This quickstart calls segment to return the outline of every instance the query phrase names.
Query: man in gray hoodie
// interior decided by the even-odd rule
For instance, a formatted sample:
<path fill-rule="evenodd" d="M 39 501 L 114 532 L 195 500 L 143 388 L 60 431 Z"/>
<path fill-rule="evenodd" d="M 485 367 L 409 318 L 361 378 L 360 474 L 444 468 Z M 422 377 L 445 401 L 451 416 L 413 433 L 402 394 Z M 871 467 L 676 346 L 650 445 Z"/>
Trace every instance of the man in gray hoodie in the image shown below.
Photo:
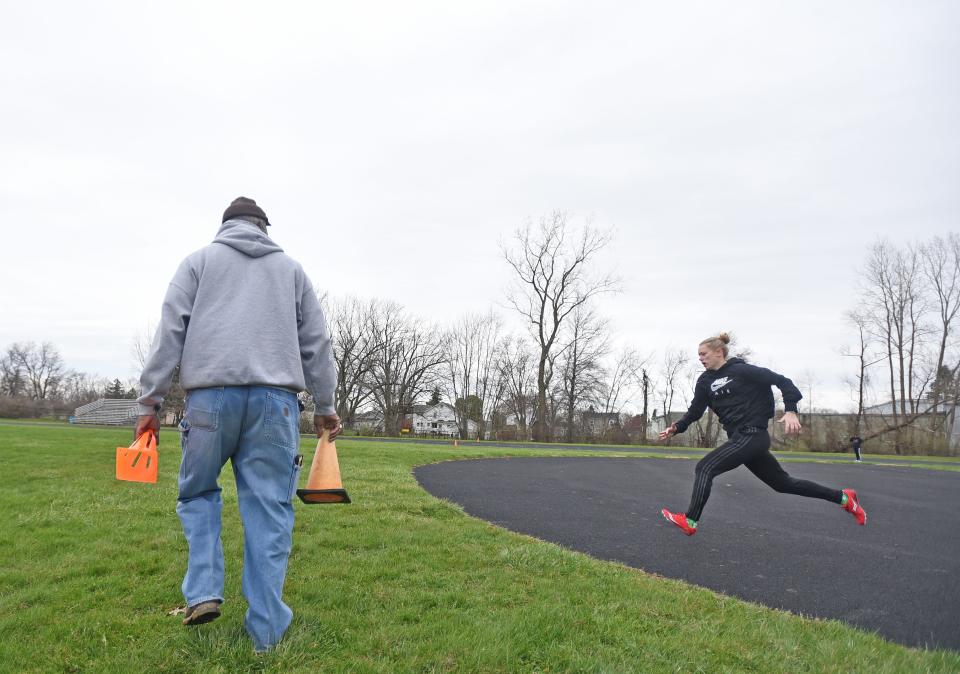
<path fill-rule="evenodd" d="M 218 618 L 223 600 L 224 566 L 220 536 L 222 503 L 218 477 L 228 458 L 232 462 L 244 532 L 243 592 L 249 604 L 244 623 L 258 653 L 270 649 L 284 636 L 293 614 L 281 597 L 291 545 L 294 518 L 292 503 L 300 469 L 298 391 L 309 390 L 316 404 L 315 425 L 318 436 L 326 428 L 334 438 L 342 426 L 333 406 L 336 377 L 329 334 L 319 301 L 302 267 L 267 236 L 268 218 L 255 201 L 240 196 L 229 205 L 213 243 L 188 256 L 178 268 L 168 288 L 162 310 L 162 318 L 141 377 L 140 415 L 135 432 L 159 431 L 158 415 L 177 364 L 186 398 L 185 414 L 180 426 L 183 455 L 179 476 L 178 512 L 189 547 L 188 565 L 182 588 L 187 605 L 185 624 L 199 624 Z"/>

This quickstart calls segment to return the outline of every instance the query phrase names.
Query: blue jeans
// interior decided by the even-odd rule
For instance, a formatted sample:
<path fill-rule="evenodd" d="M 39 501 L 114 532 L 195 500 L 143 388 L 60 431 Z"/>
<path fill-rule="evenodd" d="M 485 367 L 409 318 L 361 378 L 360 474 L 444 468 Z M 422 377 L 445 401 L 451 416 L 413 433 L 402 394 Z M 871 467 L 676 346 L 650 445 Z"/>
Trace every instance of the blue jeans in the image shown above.
<path fill-rule="evenodd" d="M 232 461 L 244 534 L 243 592 L 249 604 L 244 623 L 257 651 L 269 650 L 282 638 L 292 619 L 292 611 L 281 599 L 291 545 L 294 516 L 292 502 L 300 470 L 299 439 L 299 408 L 295 392 L 260 385 L 195 389 L 188 392 L 184 419 L 181 423 L 182 458 L 177 509 L 189 547 L 188 568 L 181 588 L 188 606 L 207 601 L 223 601 L 224 561 L 220 537 L 222 501 L 218 477 L 228 458 Z"/>

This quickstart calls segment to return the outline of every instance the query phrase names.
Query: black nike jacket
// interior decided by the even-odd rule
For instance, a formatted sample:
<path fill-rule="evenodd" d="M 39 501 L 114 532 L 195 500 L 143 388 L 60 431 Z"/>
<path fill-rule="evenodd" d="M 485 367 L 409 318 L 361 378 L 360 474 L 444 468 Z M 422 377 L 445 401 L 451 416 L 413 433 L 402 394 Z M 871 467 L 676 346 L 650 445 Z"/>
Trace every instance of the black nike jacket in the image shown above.
<path fill-rule="evenodd" d="M 768 422 L 775 414 L 774 399 L 771 386 L 777 386 L 781 391 L 786 412 L 796 412 L 802 394 L 789 378 L 768 369 L 748 364 L 739 358 L 730 358 L 719 370 L 707 370 L 697 380 L 693 400 L 686 414 L 676 423 L 677 433 L 683 433 L 690 424 L 700 418 L 708 407 L 716 413 L 728 436 L 746 426 L 766 429 Z"/>

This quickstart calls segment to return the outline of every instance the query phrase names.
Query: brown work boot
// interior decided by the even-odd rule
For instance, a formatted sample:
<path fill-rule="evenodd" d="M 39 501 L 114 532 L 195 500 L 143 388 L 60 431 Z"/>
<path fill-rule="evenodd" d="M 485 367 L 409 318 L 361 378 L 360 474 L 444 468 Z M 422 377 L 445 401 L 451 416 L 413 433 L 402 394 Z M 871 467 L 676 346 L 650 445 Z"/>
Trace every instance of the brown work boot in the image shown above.
<path fill-rule="evenodd" d="M 212 600 L 199 603 L 186 609 L 185 617 L 183 620 L 183 625 L 197 625 L 209 622 L 219 617 L 221 613 L 220 608 L 220 601 Z"/>

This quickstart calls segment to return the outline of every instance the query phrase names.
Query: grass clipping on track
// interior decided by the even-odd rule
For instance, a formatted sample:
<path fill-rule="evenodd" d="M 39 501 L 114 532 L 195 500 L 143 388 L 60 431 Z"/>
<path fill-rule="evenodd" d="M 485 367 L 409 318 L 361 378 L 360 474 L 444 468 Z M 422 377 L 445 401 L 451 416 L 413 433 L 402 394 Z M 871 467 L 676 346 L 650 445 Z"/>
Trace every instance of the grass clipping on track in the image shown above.
<path fill-rule="evenodd" d="M 960 671 L 960 654 L 907 649 L 836 622 L 808 620 L 609 563 L 504 530 L 464 515 L 458 507 L 421 491 L 410 472 L 414 466 L 446 459 L 504 455 L 550 455 L 549 447 L 528 450 L 341 442 L 341 468 L 353 505 L 308 507 L 299 504 L 285 597 L 296 613 L 290 630 L 276 652 L 256 658 L 241 624 L 245 607 L 240 588 L 242 537 L 232 472 L 224 470 L 223 538 L 228 576 L 223 618 L 199 628 L 183 628 L 175 611 L 183 603 L 179 590 L 187 552 L 174 509 L 180 452 L 175 431 L 161 434 L 159 484 L 120 483 L 114 479 L 114 447 L 130 443 L 130 431 L 0 427 L 0 500 L 3 514 L 0 536 L 0 670 L 23 672 L 239 672 L 467 672 Z M 301 450 L 309 461 L 315 443 L 305 438 Z"/>

